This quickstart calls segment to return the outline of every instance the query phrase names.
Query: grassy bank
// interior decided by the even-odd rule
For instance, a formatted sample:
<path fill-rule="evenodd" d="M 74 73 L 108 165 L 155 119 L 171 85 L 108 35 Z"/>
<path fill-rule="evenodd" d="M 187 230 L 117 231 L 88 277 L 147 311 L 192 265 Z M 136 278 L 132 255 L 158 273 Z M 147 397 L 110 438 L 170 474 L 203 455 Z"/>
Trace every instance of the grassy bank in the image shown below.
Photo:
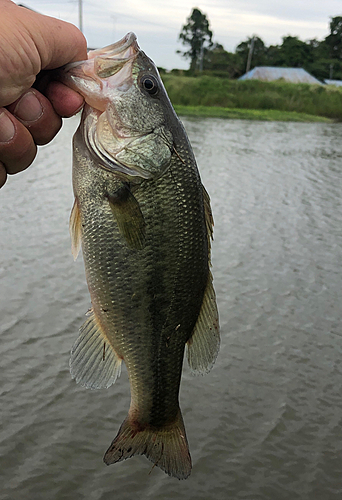
<path fill-rule="evenodd" d="M 239 119 L 271 121 L 281 121 L 304 122 L 323 122 L 328 123 L 333 121 L 328 118 L 320 116 L 311 115 L 304 113 L 291 112 L 275 110 L 260 110 L 235 108 L 230 108 L 202 106 L 191 106 L 173 105 L 178 115 L 183 116 L 214 117 L 218 118 Z"/>
<path fill-rule="evenodd" d="M 281 119 L 298 121 L 312 121 L 311 117 L 323 117 L 342 122 L 342 89 L 337 87 L 302 84 L 295 84 L 284 82 L 240 81 L 208 76 L 193 77 L 164 74 L 163 80 L 168 93 L 173 104 L 180 114 L 231 117 L 262 119 Z M 204 109 L 209 107 L 219 109 L 215 115 L 216 111 Z M 248 110 L 247 114 L 241 110 Z M 284 113 L 282 118 L 279 112 Z M 187 113 L 185 107 L 189 107 Z M 257 111 L 261 111 L 259 117 Z"/>

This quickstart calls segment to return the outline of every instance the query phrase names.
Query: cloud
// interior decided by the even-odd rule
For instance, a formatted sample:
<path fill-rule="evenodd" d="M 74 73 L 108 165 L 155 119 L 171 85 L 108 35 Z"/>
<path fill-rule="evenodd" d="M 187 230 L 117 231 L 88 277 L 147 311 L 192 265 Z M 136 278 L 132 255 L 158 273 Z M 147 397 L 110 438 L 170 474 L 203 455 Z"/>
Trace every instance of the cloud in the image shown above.
<path fill-rule="evenodd" d="M 290 35 L 297 36 L 303 40 L 314 38 L 322 39 L 327 36 L 330 17 L 342 14 L 341 0 L 326 0 L 318 2 L 310 0 L 278 0 L 205 0 L 195 4 L 208 16 L 215 41 L 222 43 L 227 50 L 234 51 L 237 44 L 256 33 L 268 45 L 281 43 L 282 36 Z M 137 34 L 140 46 L 158 65 L 170 69 L 174 67 L 187 68 L 189 63 L 176 54 L 176 50 L 182 48 L 177 36 L 194 6 L 193 0 L 175 0 L 168 2 L 161 0 L 150 0 L 146 2 L 135 0 L 102 0 L 100 4 L 94 0 L 83 0 L 83 13 L 84 31 L 90 47 L 105 46 L 119 39 L 129 31 L 133 31 Z M 30 0 L 27 5 L 43 13 L 61 18 L 78 25 L 78 5 L 77 1 L 61 0 L 57 3 L 47 0 Z"/>

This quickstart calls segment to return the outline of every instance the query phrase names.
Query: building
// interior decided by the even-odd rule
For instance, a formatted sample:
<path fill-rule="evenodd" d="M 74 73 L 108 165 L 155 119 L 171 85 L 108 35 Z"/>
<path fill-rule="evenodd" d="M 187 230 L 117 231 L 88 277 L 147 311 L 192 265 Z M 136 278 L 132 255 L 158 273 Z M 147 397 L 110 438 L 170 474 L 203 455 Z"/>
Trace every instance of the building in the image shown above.
<path fill-rule="evenodd" d="M 271 67 L 266 67 L 260 66 L 256 67 L 238 79 L 241 80 L 248 80 L 253 79 L 265 81 L 271 81 L 282 80 L 293 83 L 305 83 L 323 85 L 319 80 L 315 78 L 302 68 Z"/>
<path fill-rule="evenodd" d="M 342 86 L 342 80 L 334 80 L 330 79 L 326 79 L 325 78 L 324 83 L 328 85 L 333 85 L 338 87 Z"/>

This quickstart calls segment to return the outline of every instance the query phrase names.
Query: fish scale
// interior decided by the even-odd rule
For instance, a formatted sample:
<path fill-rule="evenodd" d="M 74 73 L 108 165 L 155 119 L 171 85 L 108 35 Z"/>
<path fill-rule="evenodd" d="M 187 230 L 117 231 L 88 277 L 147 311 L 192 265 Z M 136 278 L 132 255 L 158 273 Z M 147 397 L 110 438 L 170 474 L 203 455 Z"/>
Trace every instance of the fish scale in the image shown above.
<path fill-rule="evenodd" d="M 205 372 L 210 369 L 217 355 L 219 344 L 218 315 L 210 268 L 210 242 L 212 223 L 209 198 L 201 183 L 195 159 L 184 129 L 173 110 L 154 64 L 139 48 L 134 35 L 129 33 L 123 40 L 91 55 L 89 60 L 65 69 L 64 81 L 84 95 L 86 103 L 79 128 L 74 137 L 73 181 L 75 200 L 70 223 L 73 250 L 75 257 L 81 243 L 92 308 L 71 353 L 71 373 L 77 382 L 91 388 L 110 387 L 120 372 L 121 361 L 125 362 L 130 380 L 131 402 L 128 415 L 104 457 L 105 463 L 111 464 L 137 454 L 144 454 L 156 465 L 172 476 L 183 479 L 190 475 L 191 461 L 184 425 L 179 405 L 179 391 L 184 353 L 187 344 L 189 366 L 195 372 Z M 102 84 L 94 90 L 100 78 Z"/>

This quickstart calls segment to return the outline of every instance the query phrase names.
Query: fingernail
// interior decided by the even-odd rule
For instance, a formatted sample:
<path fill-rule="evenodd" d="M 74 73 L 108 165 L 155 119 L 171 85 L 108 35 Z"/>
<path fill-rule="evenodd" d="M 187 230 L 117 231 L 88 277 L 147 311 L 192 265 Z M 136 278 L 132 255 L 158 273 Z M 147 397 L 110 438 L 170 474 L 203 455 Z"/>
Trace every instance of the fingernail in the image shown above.
<path fill-rule="evenodd" d="M 32 122 L 37 120 L 42 114 L 43 110 L 40 102 L 36 96 L 33 92 L 28 92 L 23 95 L 17 104 L 14 110 L 13 114 L 21 120 L 28 122 Z"/>
<path fill-rule="evenodd" d="M 4 110 L 0 115 L 0 142 L 3 143 L 10 142 L 8 141 L 12 140 L 15 134 L 15 128 L 13 123 Z"/>

